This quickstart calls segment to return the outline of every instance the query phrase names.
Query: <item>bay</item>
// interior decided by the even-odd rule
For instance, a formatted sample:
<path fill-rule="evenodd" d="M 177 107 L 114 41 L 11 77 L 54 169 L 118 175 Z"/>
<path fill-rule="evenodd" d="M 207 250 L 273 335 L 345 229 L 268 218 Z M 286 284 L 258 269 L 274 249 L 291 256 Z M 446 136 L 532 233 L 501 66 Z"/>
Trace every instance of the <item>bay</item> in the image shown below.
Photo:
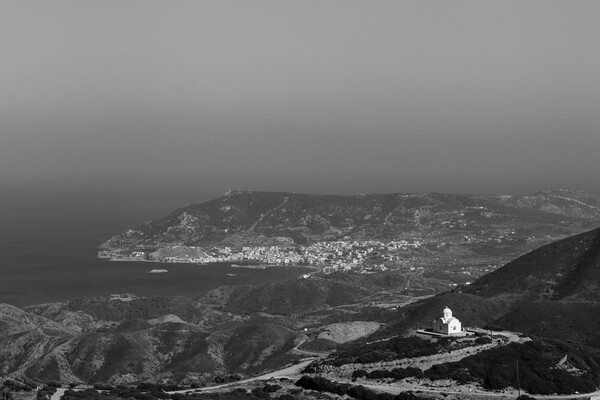
<path fill-rule="evenodd" d="M 0 302 L 21 306 L 93 296 L 103 296 L 115 293 L 130 293 L 140 296 L 178 295 L 196 297 L 210 289 L 225 285 L 257 284 L 295 278 L 309 270 L 304 268 L 277 267 L 264 269 L 253 269 L 233 268 L 228 264 L 197 265 L 193 264 L 173 264 L 138 262 L 114 262 L 97 258 L 97 246 L 110 237 L 140 224 L 146 219 L 162 217 L 177 206 L 164 201 L 159 204 L 142 201 L 117 201 L 97 199 L 28 198 L 16 198 L 0 203 Z M 168 269 L 167 273 L 148 273 L 153 269 Z"/>

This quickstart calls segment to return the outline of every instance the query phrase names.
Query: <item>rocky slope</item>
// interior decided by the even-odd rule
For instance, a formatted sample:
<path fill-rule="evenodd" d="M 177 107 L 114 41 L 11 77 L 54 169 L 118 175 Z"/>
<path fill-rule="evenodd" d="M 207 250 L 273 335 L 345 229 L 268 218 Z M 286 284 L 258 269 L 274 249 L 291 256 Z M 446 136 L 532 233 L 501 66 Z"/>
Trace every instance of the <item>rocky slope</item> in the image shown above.
<path fill-rule="evenodd" d="M 224 287 L 207 292 L 197 300 L 184 297 L 139 297 L 127 294 L 77 299 L 70 301 L 29 306 L 24 309 L 4 304 L 0 305 L 0 375 L 6 377 L 27 377 L 44 381 L 79 382 L 109 382 L 113 384 L 160 380 L 205 384 L 235 376 L 247 376 L 266 369 L 278 367 L 307 356 L 296 348 L 308 339 L 307 333 L 316 338 L 318 334 L 314 327 L 325 326 L 331 313 L 358 317 L 359 313 L 346 309 L 337 312 L 335 306 L 356 303 L 355 308 L 360 311 L 365 298 L 375 293 L 393 291 L 395 279 L 369 275 L 333 274 L 306 279 L 299 278 L 285 282 L 255 286 Z M 345 342 L 371 333 L 380 324 L 367 322 L 363 324 L 349 324 L 350 333 L 337 337 L 337 342 Z M 358 329 L 354 325 L 372 327 L 368 329 Z M 335 325 L 337 330 L 344 331 L 343 325 Z M 304 330 L 305 325 L 311 328 L 310 332 Z M 367 320 L 373 316 L 362 314 Z"/>
<path fill-rule="evenodd" d="M 299 335 L 291 325 L 276 319 L 265 321 L 256 317 L 243 317 L 207 308 L 189 299 L 175 297 L 135 298 L 125 301 L 113 298 L 84 299 L 29 307 L 25 310 L 4 304 L 0 306 L 0 375 L 16 377 L 24 376 L 45 381 L 80 382 L 134 382 L 165 379 L 204 382 L 233 373 L 246 374 L 291 361 L 293 357 L 286 354 L 294 346 Z"/>

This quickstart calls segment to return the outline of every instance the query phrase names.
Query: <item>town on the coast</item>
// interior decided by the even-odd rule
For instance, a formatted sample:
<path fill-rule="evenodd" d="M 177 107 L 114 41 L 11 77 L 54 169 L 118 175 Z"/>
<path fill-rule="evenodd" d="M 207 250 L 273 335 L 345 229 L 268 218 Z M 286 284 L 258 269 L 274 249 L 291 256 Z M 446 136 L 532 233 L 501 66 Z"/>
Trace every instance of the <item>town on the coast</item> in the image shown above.
<path fill-rule="evenodd" d="M 164 247 L 154 251 L 138 250 L 122 253 L 103 250 L 97 255 L 101 258 L 107 258 L 117 261 L 147 261 L 171 263 L 191 263 L 198 264 L 221 263 L 242 263 L 257 264 L 269 266 L 313 266 L 318 267 L 325 273 L 341 271 L 387 271 L 391 265 L 402 265 L 406 262 L 402 253 L 421 248 L 424 242 L 420 240 L 401 240 L 385 242 L 374 240 L 367 241 L 336 241 L 318 242 L 305 246 L 276 245 L 268 246 L 244 246 L 236 249 L 230 246 L 216 246 L 206 249 L 198 247 L 179 245 Z"/>

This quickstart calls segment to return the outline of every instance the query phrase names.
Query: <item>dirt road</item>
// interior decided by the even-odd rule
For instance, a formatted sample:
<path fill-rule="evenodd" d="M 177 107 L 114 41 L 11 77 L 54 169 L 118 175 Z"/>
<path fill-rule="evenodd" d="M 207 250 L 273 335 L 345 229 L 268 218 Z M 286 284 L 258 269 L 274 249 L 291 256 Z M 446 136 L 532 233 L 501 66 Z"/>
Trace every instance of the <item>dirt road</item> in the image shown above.
<path fill-rule="evenodd" d="M 255 381 L 259 381 L 268 380 L 273 378 L 298 377 L 301 371 L 312 362 L 320 357 L 312 357 L 297 364 L 286 367 L 276 371 L 271 372 L 258 376 L 238 381 L 226 383 L 209 387 L 168 392 L 169 394 L 178 393 L 205 392 L 238 386 L 238 385 Z"/>

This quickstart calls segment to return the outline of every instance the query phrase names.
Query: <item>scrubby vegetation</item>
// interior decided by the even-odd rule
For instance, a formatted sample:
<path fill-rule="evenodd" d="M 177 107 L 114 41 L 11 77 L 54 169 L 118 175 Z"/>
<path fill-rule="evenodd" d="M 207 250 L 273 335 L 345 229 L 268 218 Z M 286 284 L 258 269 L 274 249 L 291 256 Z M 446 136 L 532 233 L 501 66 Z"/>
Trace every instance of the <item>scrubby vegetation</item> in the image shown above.
<path fill-rule="evenodd" d="M 275 384 L 266 384 L 249 390 L 242 388 L 237 388 L 230 391 L 218 393 L 197 393 L 175 394 L 171 395 L 171 399 L 176 400 L 217 400 L 225 399 L 229 400 L 244 399 L 256 399 L 267 398 L 275 400 L 295 400 L 296 397 L 288 394 L 282 393 L 282 386 Z"/>
<path fill-rule="evenodd" d="M 82 311 L 100 320 L 115 321 L 146 320 L 163 316 L 169 314 L 173 314 L 177 315 L 184 320 L 190 322 L 197 322 L 200 314 L 195 302 L 189 298 L 177 296 L 166 297 L 156 296 L 150 297 L 136 298 L 130 301 L 112 301 L 108 298 L 104 297 L 94 297 L 77 299 L 69 301 L 65 308 L 72 311 Z"/>
<path fill-rule="evenodd" d="M 460 361 L 436 365 L 425 371 L 425 376 L 433 380 L 446 379 L 452 379 L 461 383 L 472 382 L 480 382 L 485 388 L 493 390 L 519 386 L 530 393 L 539 394 L 571 394 L 577 392 L 584 393 L 594 391 L 600 384 L 600 351 L 592 348 L 573 345 L 563 342 L 552 340 L 535 339 L 522 344 L 515 343 L 491 349 L 465 358 Z M 517 362 L 520 370 L 517 376 Z"/>
<path fill-rule="evenodd" d="M 306 342 L 299 347 L 301 350 L 319 352 L 325 352 L 333 350 L 338 347 L 338 343 L 334 342 L 330 340 L 321 338 L 316 339 L 309 342 Z"/>
<path fill-rule="evenodd" d="M 38 385 L 33 381 L 29 379 L 9 379 L 4 381 L 1 386 L 13 392 L 28 391 L 35 389 Z"/>
<path fill-rule="evenodd" d="M 66 390 L 64 394 L 61 399 L 64 400 L 111 400 L 120 399 L 115 394 L 111 393 L 101 393 L 94 389 L 87 389 L 79 391 L 71 390 Z M 155 397 L 145 397 L 149 400 Z M 140 396 L 132 398 L 140 399 Z M 137 393 L 135 394 L 142 395 L 141 393 Z"/>
<path fill-rule="evenodd" d="M 426 378 L 433 380 L 451 379 L 460 384 L 475 382 L 490 390 L 497 390 L 509 387 L 520 387 L 530 393 L 537 394 L 572 394 L 576 392 L 585 393 L 594 391 L 600 384 L 600 350 L 554 340 L 536 339 L 523 343 L 511 343 L 507 345 L 490 349 L 454 362 L 438 364 L 424 371 L 415 367 L 387 369 L 368 371 L 361 369 L 355 370 L 352 375 L 353 380 L 363 378 L 371 380 L 390 379 L 398 381 L 409 377 Z"/>
<path fill-rule="evenodd" d="M 399 380 L 410 377 L 416 377 L 421 378 L 425 376 L 421 369 L 412 367 L 406 368 L 395 368 L 391 370 L 376 370 L 369 372 L 365 370 L 360 369 L 353 372 L 352 376 L 353 380 L 358 378 L 377 379 L 382 379 L 391 378 L 395 380 Z"/>
<path fill-rule="evenodd" d="M 352 398 L 360 400 L 426 400 L 425 398 L 416 396 L 410 392 L 402 393 L 397 395 L 393 395 L 388 393 L 378 393 L 361 385 L 340 384 L 321 377 L 302 376 L 296 383 L 296 385 L 307 390 L 313 390 L 319 392 L 326 392 L 336 394 L 340 396 L 346 395 Z"/>
<path fill-rule="evenodd" d="M 112 385 L 101 383 L 90 388 L 78 390 L 67 389 L 62 397 L 63 400 L 121 400 L 125 399 L 130 400 L 158 400 L 162 399 L 183 400 L 208 400 L 227 399 L 229 400 L 255 398 L 255 399 L 266 398 L 277 400 L 294 400 L 298 397 L 289 394 L 290 390 L 283 390 L 282 386 L 275 384 L 266 383 L 251 389 L 239 388 L 221 392 L 199 393 L 190 392 L 186 393 L 177 393 L 171 394 L 166 392 L 184 389 L 183 387 L 173 384 L 140 383 L 138 386 Z M 45 386 L 38 394 L 37 399 L 42 400 L 49 400 L 57 388 Z"/>
<path fill-rule="evenodd" d="M 56 387 L 44 386 L 38 391 L 36 396 L 36 400 L 47 400 L 51 398 L 53 394 L 57 391 Z"/>
<path fill-rule="evenodd" d="M 455 338 L 445 337 L 435 340 L 426 340 L 416 337 L 397 337 L 387 340 L 360 344 L 352 343 L 340 346 L 336 352 L 329 358 L 322 362 L 325 364 L 339 366 L 352 363 L 370 363 L 393 360 L 403 358 L 409 358 L 425 356 L 429 356 L 444 351 L 461 348 L 474 345 L 474 341 L 464 340 L 456 340 Z M 313 372 L 310 365 L 305 372 Z"/>

